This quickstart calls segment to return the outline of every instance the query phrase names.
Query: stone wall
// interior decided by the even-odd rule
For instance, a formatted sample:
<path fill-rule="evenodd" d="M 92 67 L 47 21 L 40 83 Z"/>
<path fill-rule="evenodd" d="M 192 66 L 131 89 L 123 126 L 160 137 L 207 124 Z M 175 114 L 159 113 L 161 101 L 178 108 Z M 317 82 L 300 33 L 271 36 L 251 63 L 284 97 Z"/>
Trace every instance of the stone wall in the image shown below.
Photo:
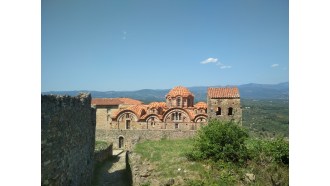
<path fill-rule="evenodd" d="M 105 160 L 110 158 L 111 156 L 112 158 L 113 152 L 113 144 L 111 143 L 106 149 L 102 150 L 99 150 L 101 151 L 95 153 L 95 163 L 99 162 L 103 162 Z"/>
<path fill-rule="evenodd" d="M 93 173 L 94 163 L 95 131 L 96 122 L 95 121 L 95 110 L 91 108 L 91 95 L 83 93 L 75 97 L 66 96 L 44 95 L 41 96 L 41 169 L 42 173 L 41 178 L 41 185 L 90 185 Z"/>
<path fill-rule="evenodd" d="M 207 99 L 208 111 L 208 118 L 210 119 L 214 118 L 218 119 L 222 121 L 228 121 L 232 120 L 242 125 L 242 111 L 240 102 L 240 98 L 236 98 L 224 99 L 225 98 L 218 99 L 216 98 L 212 99 L 208 97 Z M 229 113 L 229 108 L 232 108 L 232 113 L 230 116 Z M 218 112 L 217 114 L 218 108 L 221 108 L 221 112 Z"/>
<path fill-rule="evenodd" d="M 113 148 L 115 149 L 119 149 L 119 138 L 123 138 L 123 143 L 121 149 L 130 150 L 132 150 L 135 144 L 141 141 L 146 140 L 150 140 L 171 139 L 176 139 L 189 138 L 194 136 L 196 132 L 197 131 L 191 130 L 110 130 L 96 129 L 96 140 L 111 142 L 113 143 Z"/>

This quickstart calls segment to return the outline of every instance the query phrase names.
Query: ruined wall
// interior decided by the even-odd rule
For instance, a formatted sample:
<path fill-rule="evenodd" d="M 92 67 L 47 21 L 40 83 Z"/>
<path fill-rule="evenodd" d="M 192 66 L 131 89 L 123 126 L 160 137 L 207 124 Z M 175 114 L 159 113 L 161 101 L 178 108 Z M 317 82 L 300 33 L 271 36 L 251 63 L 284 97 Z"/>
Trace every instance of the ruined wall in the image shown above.
<path fill-rule="evenodd" d="M 102 150 L 99 150 L 101 151 L 95 153 L 95 163 L 99 162 L 103 162 L 105 160 L 110 159 L 108 158 L 112 157 L 113 153 L 113 144 L 110 144 L 106 149 Z"/>
<path fill-rule="evenodd" d="M 209 119 L 216 118 L 223 121 L 228 121 L 233 120 L 239 123 L 240 124 L 242 124 L 242 111 L 241 107 L 240 100 L 239 98 L 223 99 L 215 99 L 217 98 L 211 99 L 208 97 L 207 101 L 208 109 L 208 117 Z M 228 112 L 230 107 L 233 108 L 232 113 L 232 115 L 228 115 Z M 217 116 L 217 112 L 219 106 L 221 109 L 221 114 Z"/>
<path fill-rule="evenodd" d="M 93 173 L 94 159 L 95 135 L 95 110 L 91 108 L 91 98 L 90 94 L 81 94 L 75 97 L 65 96 L 43 95 L 41 97 L 41 169 L 42 173 L 41 180 L 41 185 L 90 185 Z"/>
<path fill-rule="evenodd" d="M 123 148 L 121 149 L 132 150 L 135 144 L 141 141 L 146 140 L 150 140 L 171 139 L 175 139 L 190 138 L 194 136 L 196 132 L 197 131 L 189 130 L 190 131 L 182 130 L 110 130 L 96 129 L 96 140 L 100 140 L 109 142 L 113 142 L 113 148 L 118 150 L 119 146 L 119 138 L 122 137 L 123 139 Z"/>

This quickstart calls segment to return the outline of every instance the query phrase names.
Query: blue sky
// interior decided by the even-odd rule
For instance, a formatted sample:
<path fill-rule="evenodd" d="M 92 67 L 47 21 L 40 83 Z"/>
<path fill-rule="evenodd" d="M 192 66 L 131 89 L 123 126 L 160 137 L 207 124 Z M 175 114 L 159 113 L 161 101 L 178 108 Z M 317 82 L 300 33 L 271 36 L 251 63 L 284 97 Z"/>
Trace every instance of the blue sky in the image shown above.
<path fill-rule="evenodd" d="M 117 90 L 159 89 L 170 88 L 178 85 L 191 86 L 236 85 L 248 83 L 256 83 L 271 84 L 289 81 L 289 13 L 288 0 L 211 0 L 207 1 L 187 0 L 123 0 L 119 1 L 109 0 L 88 1 L 74 0 L 42 0 L 41 15 L 42 52 L 41 61 L 41 91 L 62 90 L 96 90 L 100 91 Z"/>

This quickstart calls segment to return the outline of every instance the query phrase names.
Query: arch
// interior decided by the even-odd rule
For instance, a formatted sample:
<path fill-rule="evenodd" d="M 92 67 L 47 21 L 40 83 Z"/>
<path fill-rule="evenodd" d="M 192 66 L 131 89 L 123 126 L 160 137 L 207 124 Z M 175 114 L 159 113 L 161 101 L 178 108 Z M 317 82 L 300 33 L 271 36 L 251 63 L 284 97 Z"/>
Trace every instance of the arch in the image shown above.
<path fill-rule="evenodd" d="M 176 115 L 175 113 L 178 112 L 178 114 L 181 113 L 181 116 L 182 120 L 185 116 L 185 118 L 189 118 L 189 121 L 192 121 L 193 119 L 191 115 L 185 110 L 181 108 L 173 108 L 168 110 L 164 113 L 163 118 L 163 122 L 172 122 L 172 113 L 174 113 L 174 118 Z M 179 118 L 179 115 L 178 116 Z"/>
<path fill-rule="evenodd" d="M 124 135 L 123 137 L 122 135 L 118 137 L 118 148 L 123 148 L 124 146 Z"/>
<path fill-rule="evenodd" d="M 137 115 L 133 112 L 128 110 L 125 110 L 120 112 L 118 118 L 117 116 L 117 121 L 121 121 L 119 120 L 124 119 L 127 120 L 125 119 L 130 119 L 134 121 L 138 121 L 138 119 Z M 128 115 L 126 114 L 129 114 L 129 118 L 125 117 Z"/>
<path fill-rule="evenodd" d="M 207 119 L 207 115 L 201 114 L 199 115 L 197 115 L 194 119 L 194 121 L 195 123 L 200 122 L 207 122 L 208 120 Z"/>

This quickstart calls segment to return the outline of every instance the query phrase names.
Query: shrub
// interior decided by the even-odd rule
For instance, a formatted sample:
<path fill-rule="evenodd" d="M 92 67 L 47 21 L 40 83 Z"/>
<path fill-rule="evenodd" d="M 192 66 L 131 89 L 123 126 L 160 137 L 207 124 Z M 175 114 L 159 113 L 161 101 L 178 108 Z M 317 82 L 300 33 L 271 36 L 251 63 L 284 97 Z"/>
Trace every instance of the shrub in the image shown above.
<path fill-rule="evenodd" d="M 289 164 L 289 143 L 283 138 L 277 138 L 272 140 L 260 139 L 253 139 L 249 140 L 247 144 L 249 155 L 251 158 L 262 164 L 273 162 L 288 164 Z"/>
<path fill-rule="evenodd" d="M 229 122 L 222 122 L 218 120 L 210 120 L 207 126 L 201 128 L 198 132 L 194 142 L 194 146 L 193 151 L 187 154 L 187 158 L 191 160 L 211 159 L 215 161 L 221 160 L 227 162 L 241 162 L 246 160 L 247 156 L 247 152 L 245 144 L 245 141 L 248 137 L 248 133 L 241 127 L 236 123 L 231 121 Z"/>

